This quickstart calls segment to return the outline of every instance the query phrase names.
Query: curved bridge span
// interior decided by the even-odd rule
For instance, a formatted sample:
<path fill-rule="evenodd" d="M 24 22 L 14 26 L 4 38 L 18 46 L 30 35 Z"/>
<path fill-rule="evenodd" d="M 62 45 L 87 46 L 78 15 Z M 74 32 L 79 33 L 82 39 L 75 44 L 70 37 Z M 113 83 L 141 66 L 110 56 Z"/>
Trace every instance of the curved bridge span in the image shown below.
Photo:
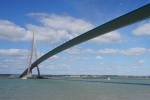
<path fill-rule="evenodd" d="M 126 26 L 134 23 L 145 19 L 150 17 L 150 3 L 142 7 L 128 13 L 115 19 L 108 22 L 93 29 L 67 42 L 55 48 L 44 55 L 38 59 L 31 65 L 30 70 L 31 70 L 36 67 L 42 62 L 56 54 L 57 54 L 69 48 L 84 42 L 94 38 L 101 35 L 105 34 L 112 31 Z M 20 77 L 24 77 L 27 74 L 28 68 L 20 75 Z"/>

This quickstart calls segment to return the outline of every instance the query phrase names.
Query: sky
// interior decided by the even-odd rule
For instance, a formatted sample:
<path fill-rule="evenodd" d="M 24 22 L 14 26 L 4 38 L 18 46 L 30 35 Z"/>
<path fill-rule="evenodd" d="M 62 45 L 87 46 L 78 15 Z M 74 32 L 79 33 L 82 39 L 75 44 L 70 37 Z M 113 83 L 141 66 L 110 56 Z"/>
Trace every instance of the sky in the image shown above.
<path fill-rule="evenodd" d="M 107 22 L 131 11 L 150 3 L 150 0 L 85 0 L 1 0 L 0 7 L 0 70 L 0 74 L 20 74 L 29 66 L 29 62 L 31 50 L 31 43 L 33 35 L 33 29 L 35 29 L 35 47 L 37 51 L 38 58 L 51 50 L 68 41 L 90 30 Z M 150 18 L 149 18 L 136 23 L 108 33 L 104 35 L 95 38 L 88 41 L 75 46 L 60 53 L 48 59 L 40 64 L 39 66 L 41 74 L 47 74 L 60 75 L 64 74 L 71 75 L 123 75 L 150 75 L 150 44 L 149 46 L 150 38 Z M 32 73 L 37 74 L 36 68 L 34 68 Z M 32 63 L 36 60 L 34 53 Z"/>

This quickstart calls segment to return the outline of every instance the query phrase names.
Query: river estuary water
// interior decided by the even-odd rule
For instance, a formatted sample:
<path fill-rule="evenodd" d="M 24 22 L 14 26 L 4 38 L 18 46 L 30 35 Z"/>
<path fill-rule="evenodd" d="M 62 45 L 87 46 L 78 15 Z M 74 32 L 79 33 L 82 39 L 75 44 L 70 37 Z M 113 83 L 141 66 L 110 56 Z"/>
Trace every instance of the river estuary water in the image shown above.
<path fill-rule="evenodd" d="M 109 80 L 91 79 L 70 79 L 66 80 L 60 79 L 25 79 L 27 80 L 19 79 L 0 79 L 0 100 L 150 100 L 150 80 L 117 80 L 113 79 Z"/>

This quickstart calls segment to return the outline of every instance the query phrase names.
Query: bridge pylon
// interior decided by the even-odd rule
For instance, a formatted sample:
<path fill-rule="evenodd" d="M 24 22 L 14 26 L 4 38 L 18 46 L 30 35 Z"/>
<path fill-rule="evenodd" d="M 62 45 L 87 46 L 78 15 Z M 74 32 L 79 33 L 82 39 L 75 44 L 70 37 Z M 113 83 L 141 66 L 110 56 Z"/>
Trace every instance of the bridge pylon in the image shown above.
<path fill-rule="evenodd" d="M 25 74 L 24 72 L 24 75 L 19 77 L 24 78 L 31 78 L 32 76 L 32 69 L 31 66 L 32 68 L 32 63 L 33 53 L 36 53 L 34 54 L 37 61 L 38 57 L 37 59 L 37 52 L 35 46 L 35 39 L 34 35 L 35 27 L 33 30 L 32 46 L 30 57 L 29 65 Z M 40 71 L 38 65 L 36 66 L 37 68 L 38 76 L 40 79 Z"/>

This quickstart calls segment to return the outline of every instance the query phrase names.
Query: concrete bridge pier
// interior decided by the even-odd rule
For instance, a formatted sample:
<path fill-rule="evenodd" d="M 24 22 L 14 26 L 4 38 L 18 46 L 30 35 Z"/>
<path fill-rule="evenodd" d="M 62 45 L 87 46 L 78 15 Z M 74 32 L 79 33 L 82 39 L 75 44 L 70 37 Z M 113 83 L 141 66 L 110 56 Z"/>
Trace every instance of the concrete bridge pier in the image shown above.
<path fill-rule="evenodd" d="M 32 76 L 32 70 L 29 66 L 27 74 L 24 76 L 27 78 L 31 78 Z"/>
<path fill-rule="evenodd" d="M 27 78 L 33 78 L 32 75 L 32 68 L 30 67 L 24 71 L 23 74 L 18 77 L 25 79 L 24 78 L 26 79 Z M 37 68 L 38 76 L 35 78 L 42 78 L 40 74 L 40 71 L 38 65 Z"/>
<path fill-rule="evenodd" d="M 28 70 L 27 75 L 26 73 L 26 78 L 32 78 L 32 71 L 31 66 Z M 37 65 L 37 70 L 38 74 L 37 78 L 41 78 L 39 67 Z"/>
<path fill-rule="evenodd" d="M 39 67 L 37 66 L 38 78 L 40 78 L 41 77 Z"/>

